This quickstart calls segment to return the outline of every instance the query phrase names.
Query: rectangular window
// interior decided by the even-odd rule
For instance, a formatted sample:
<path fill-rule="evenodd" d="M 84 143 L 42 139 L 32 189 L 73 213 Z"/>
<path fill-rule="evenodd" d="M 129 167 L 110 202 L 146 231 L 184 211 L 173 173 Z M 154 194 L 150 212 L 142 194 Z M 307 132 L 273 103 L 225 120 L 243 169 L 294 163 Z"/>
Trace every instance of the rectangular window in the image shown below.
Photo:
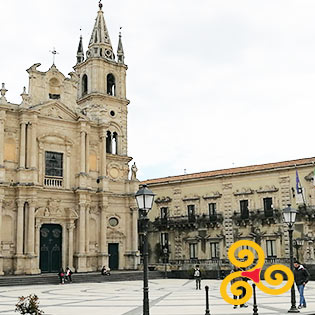
<path fill-rule="evenodd" d="M 210 203 L 208 204 L 209 214 L 209 220 L 211 221 L 215 221 L 217 220 L 217 216 L 216 203 Z"/>
<path fill-rule="evenodd" d="M 215 215 L 216 213 L 216 203 L 210 203 L 208 204 L 209 210 L 209 215 L 212 216 L 210 215 Z"/>
<path fill-rule="evenodd" d="M 273 211 L 272 198 L 268 197 L 269 198 L 265 198 L 263 199 L 264 209 L 264 213 L 266 217 L 274 216 L 273 215 Z"/>
<path fill-rule="evenodd" d="M 45 154 L 45 174 L 46 176 L 59 177 L 63 177 L 63 153 L 52 152 L 46 151 Z"/>
<path fill-rule="evenodd" d="M 276 257 L 276 241 L 274 240 L 268 240 L 266 241 L 267 253 L 267 257 Z"/>
<path fill-rule="evenodd" d="M 246 219 L 249 218 L 248 202 L 248 200 L 240 200 L 240 207 L 241 217 L 242 219 Z"/>
<path fill-rule="evenodd" d="M 193 244 L 189 244 L 190 255 L 190 259 L 196 259 L 197 257 L 197 244 L 195 243 L 191 243 Z"/>
<path fill-rule="evenodd" d="M 214 258 L 219 258 L 219 243 L 215 242 L 216 243 L 210 243 L 210 248 L 211 256 L 212 260 Z"/>
<path fill-rule="evenodd" d="M 188 220 L 191 221 L 195 221 L 195 205 L 188 205 L 187 210 L 188 208 Z"/>
<path fill-rule="evenodd" d="M 166 207 L 161 207 L 160 209 L 160 213 L 161 219 L 166 219 L 168 216 L 168 208 Z"/>
<path fill-rule="evenodd" d="M 161 244 L 162 248 L 167 248 L 168 246 L 168 241 L 169 237 L 168 233 L 161 233 Z"/>

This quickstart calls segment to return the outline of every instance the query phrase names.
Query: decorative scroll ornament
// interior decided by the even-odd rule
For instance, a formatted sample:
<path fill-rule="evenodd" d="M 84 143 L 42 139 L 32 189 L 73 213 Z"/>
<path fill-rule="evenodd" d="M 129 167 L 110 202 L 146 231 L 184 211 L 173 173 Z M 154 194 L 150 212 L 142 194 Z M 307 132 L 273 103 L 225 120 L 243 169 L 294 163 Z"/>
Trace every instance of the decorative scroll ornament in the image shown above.
<path fill-rule="evenodd" d="M 240 281 L 235 281 L 233 284 L 233 279 L 244 277 L 254 281 L 257 287 L 264 292 L 271 295 L 279 295 L 284 293 L 291 289 L 294 281 L 294 277 L 292 271 L 286 266 L 278 264 L 268 267 L 265 272 L 265 281 L 272 286 L 279 286 L 285 281 L 282 273 L 286 274 L 288 279 L 284 286 L 275 289 L 267 287 L 260 281 L 260 273 L 265 261 L 265 257 L 263 249 L 255 242 L 247 240 L 243 240 L 233 243 L 228 252 L 228 257 L 232 264 L 240 268 L 245 268 L 251 266 L 254 261 L 255 257 L 254 253 L 248 249 L 240 249 L 236 259 L 235 255 L 236 251 L 241 248 L 248 247 L 252 248 L 256 251 L 258 258 L 257 263 L 254 267 L 247 271 L 236 271 L 226 277 L 222 282 L 220 289 L 221 296 L 226 302 L 232 305 L 240 305 L 246 303 L 251 297 L 253 292 L 251 285 L 244 280 Z M 234 299 L 229 296 L 227 292 L 228 283 L 232 281 L 231 288 L 231 293 L 236 296 L 240 296 L 242 292 L 241 286 L 246 289 L 246 295 L 240 299 Z M 246 259 L 243 262 L 237 259 Z M 273 273 L 273 279 L 271 276 Z"/>

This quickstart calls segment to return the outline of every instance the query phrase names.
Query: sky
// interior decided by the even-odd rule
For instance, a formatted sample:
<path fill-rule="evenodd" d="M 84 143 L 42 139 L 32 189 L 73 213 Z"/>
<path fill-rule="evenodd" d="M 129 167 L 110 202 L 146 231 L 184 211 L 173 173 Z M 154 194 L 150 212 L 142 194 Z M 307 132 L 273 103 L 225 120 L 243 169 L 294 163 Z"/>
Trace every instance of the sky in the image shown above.
<path fill-rule="evenodd" d="M 142 0 L 103 0 L 103 11 L 115 52 L 117 48 L 119 27 L 122 27 L 125 62 L 128 66 L 127 78 L 128 118 L 128 155 L 134 158 L 138 168 L 137 178 L 141 180 L 257 164 L 281 161 L 315 156 L 313 145 L 315 112 L 315 0 L 172 0 L 164 1 Z M 1 0 L 0 39 L 0 83 L 4 82 L 8 91 L 6 95 L 9 102 L 20 103 L 23 86 L 28 87 L 28 75 L 25 70 L 35 63 L 41 63 L 40 71 L 47 71 L 52 64 L 52 51 L 54 46 L 58 52 L 55 63 L 58 69 L 67 76 L 76 62 L 76 53 L 81 32 L 86 52 L 98 9 L 98 0 L 81 1 L 75 0 Z"/>

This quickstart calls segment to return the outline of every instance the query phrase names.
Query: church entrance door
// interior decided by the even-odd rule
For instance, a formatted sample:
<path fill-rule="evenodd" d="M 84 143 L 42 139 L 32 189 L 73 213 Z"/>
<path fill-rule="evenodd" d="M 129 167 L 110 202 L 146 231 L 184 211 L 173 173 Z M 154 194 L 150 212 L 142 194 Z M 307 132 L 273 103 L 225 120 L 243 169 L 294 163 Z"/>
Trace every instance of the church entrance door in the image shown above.
<path fill-rule="evenodd" d="M 109 263 L 109 268 L 112 270 L 117 270 L 119 266 L 119 244 L 117 243 L 109 243 L 108 245 Z"/>
<path fill-rule="evenodd" d="M 57 224 L 43 224 L 40 230 L 40 268 L 42 273 L 58 272 L 62 266 L 62 258 L 61 260 L 62 252 L 62 227 Z"/>

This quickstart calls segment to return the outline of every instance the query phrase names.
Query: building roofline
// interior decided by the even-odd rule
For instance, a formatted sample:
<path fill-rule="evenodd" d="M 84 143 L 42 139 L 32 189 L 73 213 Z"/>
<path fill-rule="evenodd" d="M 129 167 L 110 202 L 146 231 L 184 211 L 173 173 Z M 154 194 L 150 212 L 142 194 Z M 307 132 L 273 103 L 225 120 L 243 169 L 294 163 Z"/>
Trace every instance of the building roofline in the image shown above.
<path fill-rule="evenodd" d="M 315 168 L 315 156 L 310 158 L 306 158 L 286 161 L 253 165 L 246 166 L 233 168 L 224 169 L 202 172 L 173 176 L 166 177 L 153 179 L 149 179 L 141 182 L 144 184 L 153 185 L 158 184 L 166 184 L 194 180 L 200 180 L 210 178 L 229 176 L 236 175 L 240 175 L 244 174 L 262 172 L 279 169 L 285 169 L 295 167 L 307 166 L 314 165 Z"/>

